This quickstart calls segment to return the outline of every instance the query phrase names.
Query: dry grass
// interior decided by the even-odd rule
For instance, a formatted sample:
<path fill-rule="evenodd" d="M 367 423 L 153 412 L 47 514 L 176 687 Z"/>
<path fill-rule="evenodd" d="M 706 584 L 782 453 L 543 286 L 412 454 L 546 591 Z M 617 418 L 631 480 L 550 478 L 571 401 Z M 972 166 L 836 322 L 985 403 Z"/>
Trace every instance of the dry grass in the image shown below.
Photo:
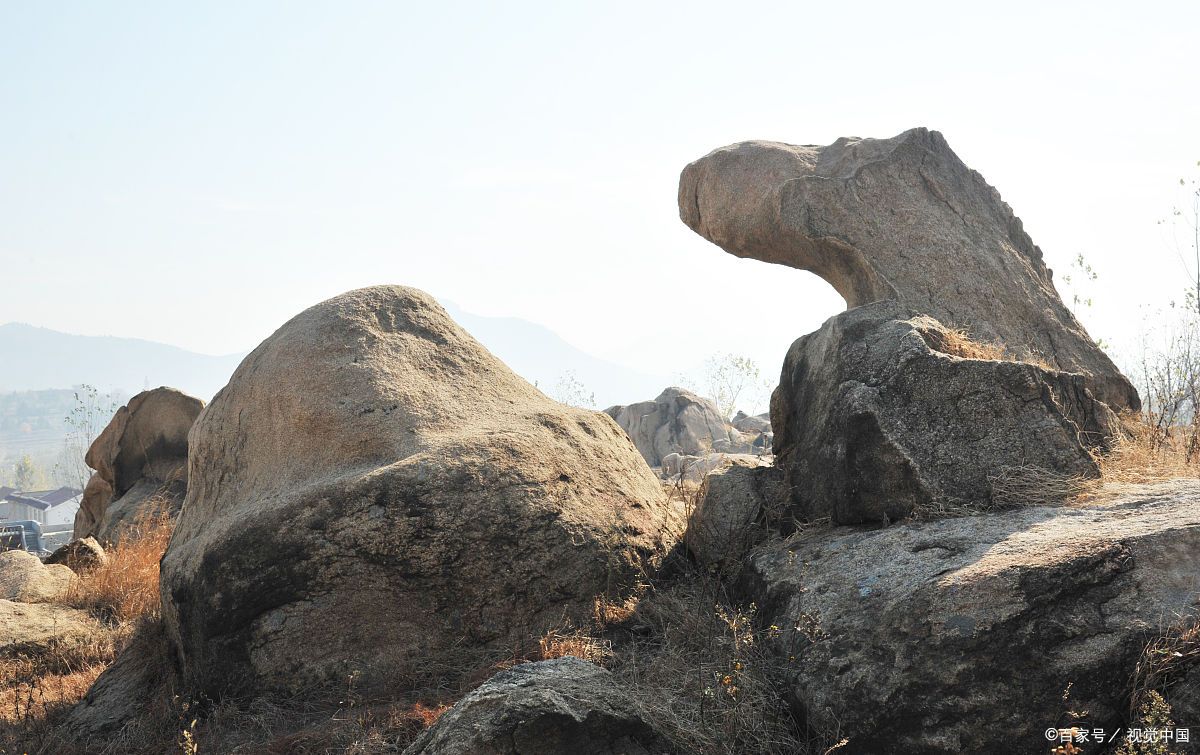
<path fill-rule="evenodd" d="M 678 751 L 706 755 L 732 755 L 736 753 L 793 754 L 826 752 L 829 741 L 811 732 L 804 737 L 785 702 L 785 663 L 780 662 L 779 627 L 757 627 L 757 606 L 740 607 L 727 598 L 721 585 L 692 570 L 646 596 L 623 629 L 629 633 L 626 641 L 616 644 L 610 668 L 643 706 L 649 721 L 667 736 Z"/>
<path fill-rule="evenodd" d="M 1148 641 L 1135 668 L 1130 712 L 1135 714 L 1147 701 L 1147 697 L 1152 693 L 1167 695 L 1172 687 L 1181 679 L 1186 672 L 1200 662 L 1200 621 L 1192 619 L 1175 623 L 1161 634 Z"/>
<path fill-rule="evenodd" d="M 937 342 L 931 345 L 941 352 L 962 358 L 998 361 L 1003 361 L 1008 359 L 1005 348 L 1000 344 L 984 343 L 973 340 L 965 329 L 957 328 L 947 328 L 932 338 Z"/>
<path fill-rule="evenodd" d="M 538 660 L 546 660 L 571 656 L 603 666 L 612 656 L 612 647 L 611 642 L 591 635 L 586 632 L 568 629 L 566 630 L 552 630 L 539 639 Z"/>
<path fill-rule="evenodd" d="M 994 510 L 1027 506 L 1042 506 L 1057 505 L 1080 499 L 1094 493 L 1102 483 L 1102 479 L 1091 478 L 1080 475 L 1068 475 L 1033 466 L 1017 466 L 1002 469 L 988 478 L 992 488 L 992 502 L 989 508 Z"/>
<path fill-rule="evenodd" d="M 159 584 L 159 564 L 173 530 L 174 522 L 167 512 L 159 510 L 140 518 L 124 535 L 119 543 L 107 551 L 108 558 L 104 564 L 82 574 L 74 587 L 64 599 L 67 604 L 90 611 L 94 615 L 108 623 L 122 624 L 159 616 L 160 607 Z"/>
<path fill-rule="evenodd" d="M 52 643 L 44 651 L 19 653 L 0 659 L 0 752 L 5 752 L 15 733 L 24 736 L 39 730 L 43 723 L 76 703 L 87 691 L 98 676 L 115 657 L 119 639 L 112 633 L 104 631 L 86 639 L 69 643 Z"/>
<path fill-rule="evenodd" d="M 1136 666 L 1133 678 L 1129 712 L 1129 727 L 1144 730 L 1157 730 L 1172 729 L 1176 724 L 1170 700 L 1172 688 L 1200 661 L 1200 622 L 1194 618 L 1177 622 L 1147 642 Z M 1146 742 L 1125 741 L 1113 755 L 1169 755 L 1177 751 L 1171 742 L 1164 740 Z"/>
<path fill-rule="evenodd" d="M 18 749 L 37 752 L 41 743 L 55 738 L 54 730 L 59 718 L 84 696 L 95 680 L 136 637 L 140 627 L 157 623 L 160 612 L 158 564 L 174 525 L 166 513 L 156 512 L 140 519 L 119 543 L 108 550 L 106 563 L 80 575 L 72 589 L 59 600 L 66 605 L 86 610 L 99 620 L 94 635 L 73 643 L 51 644 L 46 651 L 35 654 L 23 653 L 0 659 L 0 753 Z M 65 745 L 55 745 L 52 751 L 68 751 Z"/>
<path fill-rule="evenodd" d="M 1104 482 L 1130 484 L 1144 484 L 1179 478 L 1194 478 L 1200 476 L 1200 455 L 1193 453 L 1189 459 L 1187 428 L 1159 429 L 1139 414 L 1129 414 L 1121 417 L 1124 433 L 1115 440 L 1110 451 L 1098 457 Z"/>
<path fill-rule="evenodd" d="M 965 359 L 1017 362 L 1031 364 L 1043 369 L 1052 371 L 1056 369 L 1048 361 L 1028 350 L 1019 354 L 1013 353 L 1004 345 L 997 343 L 980 342 L 972 339 L 965 328 L 947 328 L 941 329 L 921 329 L 922 333 L 930 347 L 943 353 Z"/>

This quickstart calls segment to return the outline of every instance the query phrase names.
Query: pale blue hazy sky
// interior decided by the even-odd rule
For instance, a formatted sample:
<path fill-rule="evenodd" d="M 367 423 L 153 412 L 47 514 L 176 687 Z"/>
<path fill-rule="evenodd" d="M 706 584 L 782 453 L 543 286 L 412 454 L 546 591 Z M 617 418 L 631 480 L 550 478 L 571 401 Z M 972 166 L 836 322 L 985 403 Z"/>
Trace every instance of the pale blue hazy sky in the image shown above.
<path fill-rule="evenodd" d="M 677 218 L 676 181 L 682 165 L 718 146 L 752 137 L 823 145 L 842 135 L 888 137 L 917 124 L 934 128 L 1011 203 L 1059 276 L 1081 251 L 1099 271 L 1095 308 L 1082 316 L 1095 335 L 1122 342 L 1136 327 L 1138 305 L 1177 295 L 1186 276 L 1155 222 L 1169 214 L 1177 181 L 1200 160 L 1200 2 L 1041 2 L 603 3 L 7 3 L 0 7 L 0 322 L 16 320 L 76 333 L 143 337 L 210 353 L 246 351 L 298 310 L 351 287 L 390 282 L 418 286 L 476 313 L 517 316 L 545 324 L 584 350 L 662 371 L 689 366 L 718 350 L 746 352 L 776 370 L 786 344 L 843 307 L 832 288 L 806 273 L 734 259 L 690 232 Z"/>

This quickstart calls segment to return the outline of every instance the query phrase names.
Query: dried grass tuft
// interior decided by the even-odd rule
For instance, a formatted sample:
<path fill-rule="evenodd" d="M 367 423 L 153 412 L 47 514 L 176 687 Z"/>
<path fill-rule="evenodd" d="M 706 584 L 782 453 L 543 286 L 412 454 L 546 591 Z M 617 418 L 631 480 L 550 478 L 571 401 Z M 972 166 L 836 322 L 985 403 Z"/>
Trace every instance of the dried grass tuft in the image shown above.
<path fill-rule="evenodd" d="M 965 359 L 1017 362 L 1031 364 L 1042 369 L 1053 371 L 1056 369 L 1048 361 L 1029 350 L 1019 354 L 1015 354 L 1002 344 L 976 341 L 971 337 L 966 329 L 944 327 L 944 329 L 922 329 L 922 333 L 930 347 L 943 353 Z"/>
<path fill-rule="evenodd" d="M 1200 477 L 1200 455 L 1189 452 L 1186 428 L 1159 428 L 1139 414 L 1128 414 L 1121 417 L 1124 432 L 1114 440 L 1111 450 L 1098 457 L 1103 479 L 1107 482 L 1127 484 L 1146 484 L 1172 479 Z"/>
<path fill-rule="evenodd" d="M 159 579 L 159 563 L 169 541 L 174 525 L 173 519 L 164 507 L 155 507 L 137 520 L 116 545 L 108 549 L 106 563 L 81 575 L 72 589 L 64 599 L 67 604 L 88 610 L 102 620 L 112 623 L 121 624 L 159 616 L 160 610 Z"/>

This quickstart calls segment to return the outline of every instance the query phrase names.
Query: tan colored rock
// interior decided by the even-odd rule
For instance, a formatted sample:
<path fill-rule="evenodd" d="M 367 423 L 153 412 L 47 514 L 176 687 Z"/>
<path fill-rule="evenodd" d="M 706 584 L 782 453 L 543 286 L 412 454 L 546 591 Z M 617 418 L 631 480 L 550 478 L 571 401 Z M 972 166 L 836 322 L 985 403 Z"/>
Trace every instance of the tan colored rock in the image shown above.
<path fill-rule="evenodd" d="M 120 408 L 89 449 L 84 461 L 97 472 L 89 482 L 75 522 L 74 535 L 76 539 L 93 536 L 102 543 L 113 543 L 140 518 L 162 511 L 176 515 L 186 492 L 187 477 L 188 433 L 204 402 L 172 388 L 161 387 L 135 395 L 126 406 Z"/>
<path fill-rule="evenodd" d="M 713 451 L 715 442 L 741 441 L 739 436 L 722 416 L 714 403 L 682 388 L 671 387 L 664 390 L 656 399 L 623 406 L 614 406 L 605 410 L 626 432 L 651 467 L 661 467 L 663 458 L 672 453 L 683 455 L 702 455 Z"/>
<path fill-rule="evenodd" d="M 73 532 L 73 538 L 80 538 L 91 537 L 93 533 L 97 532 L 105 512 L 112 497 L 112 487 L 99 472 L 93 472 L 85 487 L 80 506 L 75 516 Z"/>
<path fill-rule="evenodd" d="M 953 327 L 966 328 L 976 340 L 1002 343 L 1017 357 L 1036 356 L 1065 371 L 1086 373 L 1096 396 L 1117 410 L 1141 405 L 1135 389 L 1091 339 L 1059 297 L 1041 253 L 997 191 L 956 156 L 940 133 L 917 127 L 890 139 L 843 138 L 825 147 L 753 141 L 723 147 L 688 165 L 681 174 L 678 199 L 681 218 L 690 228 L 732 254 L 810 271 L 830 282 L 852 308 L 880 300 L 893 300 Z"/>
<path fill-rule="evenodd" d="M 74 585 L 75 573 L 69 568 L 62 565 L 44 565 L 36 555 L 23 550 L 0 551 L 0 599 L 28 603 L 43 603 L 53 601 L 63 596 Z"/>
<path fill-rule="evenodd" d="M 104 549 L 95 538 L 88 537 L 80 539 L 73 540 L 54 551 L 45 561 L 46 565 L 60 564 L 66 566 L 76 573 L 81 573 L 93 570 L 107 563 L 108 558 Z"/>
<path fill-rule="evenodd" d="M 34 604 L 12 601 L 0 598 L 0 658 L 17 653 L 34 654 L 44 651 L 53 643 L 67 643 L 87 640 L 100 630 L 100 625 L 84 611 L 56 604 Z"/>
<path fill-rule="evenodd" d="M 308 309 L 285 324 L 247 357 L 191 430 L 189 489 L 183 511 L 162 563 L 161 583 L 165 623 L 181 669 L 210 694 L 256 689 L 309 690 L 356 675 L 356 689 L 394 691 L 416 684 L 454 679 L 465 652 L 504 650 L 534 640 L 563 621 L 587 622 L 598 596 L 627 597 L 673 545 L 682 524 L 657 481 L 624 433 L 608 416 L 555 403 L 513 373 L 452 321 L 430 296 L 408 287 L 375 287 L 346 293 Z"/>
<path fill-rule="evenodd" d="M 786 693 L 816 732 L 850 737 L 845 752 L 952 753 L 1047 752 L 1043 730 L 1063 725 L 1114 732 L 1127 726 L 1134 670 L 1149 638 L 1160 636 L 1174 623 L 1196 617 L 1200 563 L 1200 481 L 1182 480 L 1127 491 L 1110 502 L 1084 507 L 1039 507 L 877 529 L 811 529 L 778 546 L 765 547 L 752 556 L 746 598 L 765 608 L 764 622 L 781 628 L 778 651 L 787 661 Z M 1065 718 L 1066 710 L 1085 712 L 1081 718 Z"/>

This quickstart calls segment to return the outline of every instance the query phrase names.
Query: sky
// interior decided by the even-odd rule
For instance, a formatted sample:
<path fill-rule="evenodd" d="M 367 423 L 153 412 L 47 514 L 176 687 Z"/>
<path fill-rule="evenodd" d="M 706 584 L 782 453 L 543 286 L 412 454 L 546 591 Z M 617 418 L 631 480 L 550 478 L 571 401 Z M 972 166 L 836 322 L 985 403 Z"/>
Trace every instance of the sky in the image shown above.
<path fill-rule="evenodd" d="M 776 373 L 788 344 L 845 307 L 830 285 L 808 273 L 732 257 L 690 231 L 677 219 L 676 188 L 681 167 L 719 146 L 751 138 L 824 145 L 843 135 L 888 137 L 920 124 L 941 131 L 962 158 L 1001 191 L 1060 277 L 1081 253 L 1099 275 L 1079 313 L 1093 335 L 1123 348 L 1136 337 L 1145 310 L 1179 297 L 1188 275 L 1160 221 L 1179 200 L 1178 180 L 1196 173 L 1200 152 L 1200 61 L 1192 38 L 1200 23 L 1200 2 L 1040 2 L 1002 3 L 461 3 L 279 2 L 5 3 L 0 12 L 0 322 L 19 321 L 77 334 L 140 337 L 215 355 L 249 350 L 297 311 L 345 290 L 387 282 L 416 286 L 480 315 L 519 317 L 545 325 L 588 353 L 657 373 L 683 372 L 717 351 L 746 354 Z"/>

